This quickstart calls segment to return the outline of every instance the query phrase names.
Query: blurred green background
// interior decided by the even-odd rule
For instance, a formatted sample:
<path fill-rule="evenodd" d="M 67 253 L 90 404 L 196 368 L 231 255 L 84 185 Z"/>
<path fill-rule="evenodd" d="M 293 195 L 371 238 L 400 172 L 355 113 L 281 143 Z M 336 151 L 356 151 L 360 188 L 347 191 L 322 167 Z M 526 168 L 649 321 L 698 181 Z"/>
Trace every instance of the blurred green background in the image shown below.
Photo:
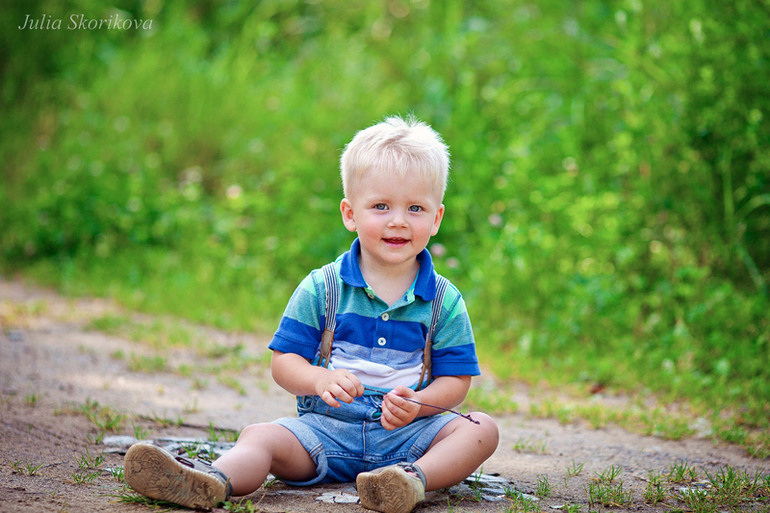
<path fill-rule="evenodd" d="M 464 292 L 474 324 L 480 356 L 499 378 L 630 391 L 736 413 L 736 426 L 767 428 L 770 409 L 770 4 L 767 0 L 598 1 L 512 0 L 465 2 L 457 0 L 321 1 L 175 0 L 115 1 L 5 1 L 0 8 L 0 246 L 0 268 L 7 277 L 15 273 L 73 294 L 105 294 L 134 309 L 171 314 L 232 330 L 273 330 L 291 292 L 304 275 L 347 249 L 352 237 L 340 223 L 338 158 L 355 132 L 391 114 L 415 114 L 442 133 L 452 152 L 452 172 L 446 198 L 447 215 L 433 247 L 437 268 Z M 69 30 L 71 16 L 152 20 L 151 29 Z M 44 28 L 19 29 L 28 15 Z M 59 18 L 60 30 L 45 28 Z"/>

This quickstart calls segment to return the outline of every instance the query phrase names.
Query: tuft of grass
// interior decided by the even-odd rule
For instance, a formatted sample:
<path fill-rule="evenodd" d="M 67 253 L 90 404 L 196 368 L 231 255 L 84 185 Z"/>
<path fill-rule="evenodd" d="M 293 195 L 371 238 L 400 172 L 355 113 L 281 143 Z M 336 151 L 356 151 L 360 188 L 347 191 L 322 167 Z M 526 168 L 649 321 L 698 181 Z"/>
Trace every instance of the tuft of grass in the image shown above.
<path fill-rule="evenodd" d="M 240 382 L 234 376 L 228 375 L 221 375 L 217 377 L 217 381 L 222 384 L 236 391 L 240 396 L 246 396 L 247 394 L 246 390 Z"/>
<path fill-rule="evenodd" d="M 120 335 L 126 326 L 131 322 L 128 317 L 119 315 L 105 314 L 105 315 L 91 319 L 85 327 L 86 331 L 98 331 L 106 334 L 115 335 Z"/>
<path fill-rule="evenodd" d="M 85 454 L 74 457 L 79 468 L 71 474 L 74 484 L 83 485 L 91 484 L 101 473 L 99 467 L 105 460 L 103 453 L 96 455 L 91 455 L 87 446 L 86 449 Z"/>
<path fill-rule="evenodd" d="M 136 355 L 132 352 L 128 358 L 128 368 L 133 372 L 155 373 L 159 372 L 163 372 L 167 370 L 167 363 L 166 358 L 159 356 Z"/>
<path fill-rule="evenodd" d="M 579 475 L 582 471 L 584 467 L 584 463 L 579 464 L 573 460 L 570 466 L 567 467 L 567 475 L 571 477 Z"/>
<path fill-rule="evenodd" d="M 600 473 L 595 473 L 595 477 L 590 480 L 584 490 L 588 498 L 589 507 L 596 504 L 606 507 L 616 507 L 630 505 L 633 500 L 633 491 L 624 490 L 624 481 L 617 478 L 623 470 L 618 466 L 612 465 Z"/>
<path fill-rule="evenodd" d="M 553 489 L 549 482 L 547 475 L 537 476 L 536 492 L 537 496 L 542 499 L 550 497 L 553 493 Z"/>
<path fill-rule="evenodd" d="M 87 446 L 85 454 L 75 457 L 79 470 L 85 470 L 98 468 L 105 460 L 103 453 L 96 455 L 92 456 L 89 450 Z"/>
<path fill-rule="evenodd" d="M 106 431 L 118 433 L 126 419 L 126 415 L 116 411 L 108 406 L 102 406 L 96 401 L 87 398 L 85 402 L 81 405 L 77 405 L 64 407 L 55 411 L 55 414 L 61 414 L 68 413 L 85 415 L 100 432 L 99 442 Z"/>
<path fill-rule="evenodd" d="M 212 452 L 208 451 L 205 445 L 199 442 L 182 444 L 181 443 L 182 448 L 185 452 L 187 456 L 191 458 L 204 460 L 210 462 L 214 461 L 216 459 L 216 455 Z"/>
<path fill-rule="evenodd" d="M 166 510 L 171 509 L 188 509 L 181 506 L 165 501 L 152 499 L 136 493 L 129 489 L 124 488 L 108 495 L 114 497 L 118 502 L 126 504 L 138 504 L 157 509 L 161 508 Z"/>
<path fill-rule="evenodd" d="M 125 483 L 125 472 L 123 466 L 119 466 L 108 469 L 112 477 L 117 481 L 121 483 Z"/>
<path fill-rule="evenodd" d="M 584 489 L 588 498 L 589 508 L 597 504 L 606 507 L 620 507 L 630 505 L 633 500 L 633 492 L 624 490 L 624 482 L 620 481 L 616 483 L 606 483 L 595 481 L 591 481 Z"/>
<path fill-rule="evenodd" d="M 183 425 L 185 421 L 183 417 L 179 415 L 174 419 L 167 417 L 162 416 L 156 413 L 152 413 L 151 415 L 147 416 L 140 416 L 140 418 L 150 421 L 158 425 L 163 428 L 174 426 L 175 427 L 179 427 Z"/>
<path fill-rule="evenodd" d="M 652 504 L 653 506 L 664 500 L 667 495 L 663 488 L 663 475 L 659 472 L 657 473 L 650 470 L 644 493 L 645 502 Z"/>
<path fill-rule="evenodd" d="M 198 403 L 198 399 L 197 397 L 193 400 L 192 404 L 185 405 L 183 409 L 183 412 L 187 414 L 191 414 L 199 412 L 200 410 Z"/>
<path fill-rule="evenodd" d="M 11 461 L 10 464 L 14 472 L 25 475 L 33 476 L 45 465 L 44 463 L 36 464 L 27 461 L 17 460 L 15 461 Z"/>
<path fill-rule="evenodd" d="M 757 433 L 752 434 L 748 436 L 745 443 L 743 444 L 746 449 L 748 455 L 759 459 L 764 460 L 770 457 L 770 429 L 765 429 Z"/>
<path fill-rule="evenodd" d="M 138 440 L 143 440 L 147 438 L 149 433 L 148 429 L 140 425 L 135 424 L 134 420 L 132 422 L 133 436 Z"/>
<path fill-rule="evenodd" d="M 540 501 L 527 496 L 511 487 L 507 487 L 505 494 L 507 499 L 509 500 L 510 504 L 506 512 L 509 513 L 535 513 L 541 511 Z"/>
<path fill-rule="evenodd" d="M 233 513 L 256 513 L 260 511 L 258 507 L 251 500 L 247 499 L 242 499 L 238 502 L 230 501 L 225 501 L 221 506 L 224 510 Z"/>
<path fill-rule="evenodd" d="M 521 437 L 515 442 L 512 447 L 516 452 L 547 454 L 547 442 L 544 440 L 537 440 L 532 437 L 526 438 Z"/>
<path fill-rule="evenodd" d="M 207 432 L 208 432 L 208 439 L 214 442 L 216 442 L 223 438 L 227 441 L 232 442 L 237 440 L 239 432 L 234 430 L 218 428 L 213 425 L 214 424 L 210 420 Z"/>
<path fill-rule="evenodd" d="M 600 473 L 595 473 L 595 480 L 601 483 L 608 484 L 613 483 L 622 471 L 622 467 L 613 465 L 612 465 Z"/>
<path fill-rule="evenodd" d="M 689 483 L 698 480 L 698 474 L 697 470 L 694 466 L 690 466 L 685 460 L 679 460 L 672 464 L 667 474 L 667 480 L 672 483 Z"/>
<path fill-rule="evenodd" d="M 79 471 L 72 472 L 71 475 L 74 483 L 78 485 L 84 485 L 91 484 L 102 473 L 98 471 L 77 470 Z"/>
<path fill-rule="evenodd" d="M 712 473 L 704 470 L 707 482 L 696 481 L 700 475 L 696 469 L 683 461 L 673 463 L 668 474 L 655 475 L 651 473 L 645 495 L 647 502 L 654 504 L 663 500 L 666 496 L 662 492 L 661 481 L 665 478 L 668 482 L 687 486 L 683 487 L 672 497 L 682 503 L 687 510 L 696 513 L 707 513 L 728 510 L 734 511 L 756 506 L 768 511 L 770 498 L 770 474 L 762 474 L 758 467 L 753 474 L 729 466 L 721 467 Z"/>

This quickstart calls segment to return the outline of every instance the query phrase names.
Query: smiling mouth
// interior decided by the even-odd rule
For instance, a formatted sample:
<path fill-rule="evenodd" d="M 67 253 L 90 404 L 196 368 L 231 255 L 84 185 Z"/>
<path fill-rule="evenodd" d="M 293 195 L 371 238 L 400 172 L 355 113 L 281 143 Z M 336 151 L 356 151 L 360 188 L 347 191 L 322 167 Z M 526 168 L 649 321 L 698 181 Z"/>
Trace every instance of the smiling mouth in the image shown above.
<path fill-rule="evenodd" d="M 404 244 L 410 241 L 408 239 L 400 238 L 385 238 L 384 241 L 389 244 Z"/>

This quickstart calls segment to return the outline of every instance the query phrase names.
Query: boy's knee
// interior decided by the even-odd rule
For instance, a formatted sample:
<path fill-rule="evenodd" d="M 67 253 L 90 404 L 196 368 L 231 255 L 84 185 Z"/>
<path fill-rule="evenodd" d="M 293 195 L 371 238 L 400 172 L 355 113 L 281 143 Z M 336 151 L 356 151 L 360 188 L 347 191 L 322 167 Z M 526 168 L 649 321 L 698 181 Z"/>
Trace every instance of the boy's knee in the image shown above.
<path fill-rule="evenodd" d="M 252 424 L 245 427 L 241 432 L 238 439 L 238 443 L 242 443 L 251 441 L 264 439 L 270 432 L 274 425 L 269 423 L 263 423 L 259 424 Z"/>
<path fill-rule="evenodd" d="M 499 430 L 497 424 L 489 415 L 475 411 L 472 415 L 472 417 L 479 422 L 478 428 L 478 442 L 480 450 L 483 448 L 488 450 L 490 455 L 492 454 L 497 447 L 499 442 Z"/>

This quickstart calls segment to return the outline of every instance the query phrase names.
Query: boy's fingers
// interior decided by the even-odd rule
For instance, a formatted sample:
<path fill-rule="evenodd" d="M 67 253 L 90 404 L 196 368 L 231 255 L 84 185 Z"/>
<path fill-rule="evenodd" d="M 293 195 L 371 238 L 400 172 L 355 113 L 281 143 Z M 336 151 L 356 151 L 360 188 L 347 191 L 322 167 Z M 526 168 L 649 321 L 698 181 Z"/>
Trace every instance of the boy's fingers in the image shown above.
<path fill-rule="evenodd" d="M 351 403 L 355 397 L 355 388 L 350 385 L 349 383 L 345 383 L 344 387 L 342 383 L 337 384 L 338 389 L 338 393 L 336 395 L 337 399 L 347 403 Z M 351 388 L 353 389 L 351 394 Z"/>
<path fill-rule="evenodd" d="M 327 390 L 323 393 L 321 397 L 324 402 L 330 406 L 337 408 L 341 406 L 341 404 L 337 401 L 332 393 Z"/>
<path fill-rule="evenodd" d="M 409 388 L 402 385 L 398 385 L 393 391 L 397 397 L 411 398 L 409 399 L 416 397 L 416 392 Z"/>
<path fill-rule="evenodd" d="M 396 422 L 399 420 L 388 408 L 383 408 L 383 413 L 381 419 L 381 423 L 386 430 L 391 430 L 396 429 L 400 424 Z"/>
<path fill-rule="evenodd" d="M 412 416 L 404 407 L 408 402 L 400 398 L 395 399 L 390 398 L 384 403 L 386 406 L 383 411 L 387 410 L 390 415 L 389 421 L 393 423 L 400 422 L 402 425 L 410 421 Z"/>
<path fill-rule="evenodd" d="M 351 397 L 351 401 L 356 397 L 358 397 L 364 394 L 364 389 L 363 385 L 359 379 L 353 374 L 348 371 L 344 371 L 343 378 L 337 383 L 340 387 L 344 389 L 347 394 Z"/>
<path fill-rule="evenodd" d="M 401 409 L 413 409 L 409 405 L 415 403 L 411 403 L 406 397 L 392 392 L 388 394 L 387 393 L 386 398 L 388 402 Z"/>

